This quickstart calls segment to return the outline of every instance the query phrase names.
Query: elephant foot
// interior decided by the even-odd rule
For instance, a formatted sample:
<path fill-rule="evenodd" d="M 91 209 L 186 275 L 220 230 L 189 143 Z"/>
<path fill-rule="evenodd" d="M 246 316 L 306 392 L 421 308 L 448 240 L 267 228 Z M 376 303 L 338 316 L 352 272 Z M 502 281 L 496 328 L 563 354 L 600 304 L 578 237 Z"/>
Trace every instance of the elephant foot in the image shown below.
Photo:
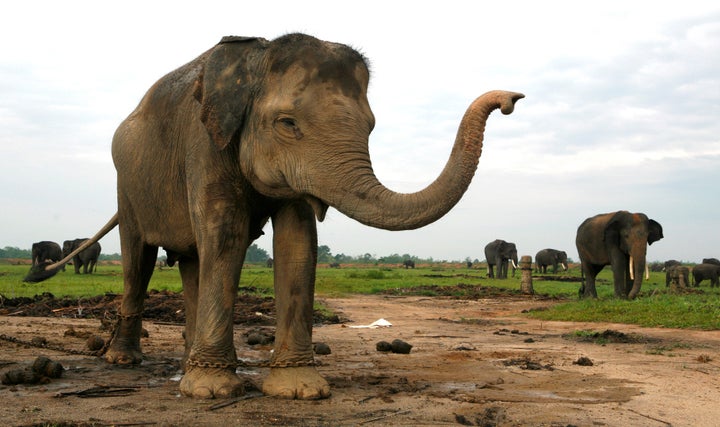
<path fill-rule="evenodd" d="M 263 384 L 262 390 L 265 395 L 291 399 L 313 400 L 326 398 L 330 396 L 330 387 L 326 380 L 320 375 L 314 367 L 307 366 L 305 367 L 295 367 L 275 368 L 271 369 L 269 375 Z"/>
<path fill-rule="evenodd" d="M 241 396 L 244 392 L 243 382 L 236 374 L 234 368 L 211 368 L 192 366 L 188 366 L 180 383 L 180 390 L 183 395 L 190 397 L 206 399 L 234 397 Z"/>
<path fill-rule="evenodd" d="M 110 346 L 104 356 L 107 363 L 123 365 L 138 364 L 142 363 L 143 356 L 142 352 L 136 346 L 126 345 L 120 340 L 115 340 Z"/>

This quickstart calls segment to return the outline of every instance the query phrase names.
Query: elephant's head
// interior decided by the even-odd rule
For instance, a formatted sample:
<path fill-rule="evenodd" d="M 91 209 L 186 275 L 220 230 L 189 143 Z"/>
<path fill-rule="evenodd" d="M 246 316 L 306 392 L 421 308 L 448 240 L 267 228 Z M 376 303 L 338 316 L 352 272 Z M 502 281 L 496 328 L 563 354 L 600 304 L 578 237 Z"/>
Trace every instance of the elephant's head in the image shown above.
<path fill-rule="evenodd" d="M 484 127 L 489 114 L 497 108 L 509 115 L 523 94 L 497 91 L 487 93 L 472 102 L 461 122 L 450 159 L 440 176 L 424 190 L 411 194 L 396 193 L 383 186 L 375 176 L 369 156 L 368 140 L 376 121 L 367 100 L 367 89 L 370 76 L 365 58 L 347 46 L 323 41 L 301 34 L 290 34 L 269 42 L 261 39 L 226 38 L 209 53 L 194 94 L 202 105 L 202 120 L 219 149 L 237 147 L 242 171 L 257 191 L 272 198 L 304 198 L 312 207 L 321 222 L 329 205 L 365 224 L 383 229 L 398 230 L 418 228 L 438 219 L 457 203 L 469 185 L 477 166 L 482 147 Z"/>
<path fill-rule="evenodd" d="M 562 267 L 564 271 L 568 270 L 568 268 L 567 255 L 565 251 L 557 251 L 555 255 L 556 260 Z"/>
<path fill-rule="evenodd" d="M 628 274 L 632 282 L 632 288 L 628 290 L 627 296 L 632 299 L 639 293 L 643 275 L 647 275 L 646 253 L 648 245 L 663 238 L 663 232 L 660 224 L 641 213 L 632 213 L 625 211 L 619 211 L 611 216 L 605 228 L 605 242 L 612 247 L 616 247 L 623 253 L 629 256 Z"/>

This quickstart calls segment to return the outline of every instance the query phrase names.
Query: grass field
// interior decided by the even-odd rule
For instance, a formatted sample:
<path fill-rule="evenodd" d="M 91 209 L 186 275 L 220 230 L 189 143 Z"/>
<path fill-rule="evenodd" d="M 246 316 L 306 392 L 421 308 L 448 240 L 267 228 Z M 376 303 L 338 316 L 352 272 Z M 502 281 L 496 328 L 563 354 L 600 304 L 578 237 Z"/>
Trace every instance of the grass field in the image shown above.
<path fill-rule="evenodd" d="M 556 297 L 561 301 L 550 310 L 534 311 L 526 315 L 548 320 L 591 321 L 606 321 L 651 326 L 706 329 L 720 329 L 720 289 L 704 286 L 682 295 L 669 294 L 666 289 L 664 273 L 651 272 L 650 279 L 644 282 L 640 297 L 631 301 L 614 299 L 611 272 L 607 266 L 598 277 L 598 300 L 577 300 L 578 282 L 534 280 L 533 286 L 536 294 Z M 364 266 L 336 268 L 318 267 L 315 293 L 319 297 L 345 296 L 355 294 L 371 294 L 401 288 L 415 288 L 434 286 L 478 285 L 516 290 L 520 288 L 520 275 L 504 280 L 486 278 L 484 269 L 469 269 L 459 265 L 439 265 L 407 269 L 390 266 Z M 85 297 L 108 293 L 122 293 L 123 288 L 121 267 L 116 265 L 101 265 L 93 275 L 75 275 L 71 267 L 45 282 L 25 284 L 22 280 L 30 266 L 0 263 L 0 295 L 6 298 L 29 297 L 47 292 L 57 296 Z M 264 266 L 248 265 L 243 270 L 240 287 L 262 294 L 272 294 L 273 270 Z M 165 268 L 154 272 L 149 289 L 181 292 L 181 286 L 178 268 Z M 564 276 L 580 276 L 579 269 L 571 268 Z M 433 293 L 423 288 L 424 296 Z"/>

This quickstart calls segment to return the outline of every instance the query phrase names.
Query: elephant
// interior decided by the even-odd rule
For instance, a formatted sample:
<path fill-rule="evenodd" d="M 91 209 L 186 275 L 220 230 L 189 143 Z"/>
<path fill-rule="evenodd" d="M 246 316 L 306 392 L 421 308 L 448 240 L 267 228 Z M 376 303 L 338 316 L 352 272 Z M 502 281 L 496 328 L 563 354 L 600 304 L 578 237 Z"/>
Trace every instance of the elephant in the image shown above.
<path fill-rule="evenodd" d="M 560 264 L 565 272 L 568 268 L 567 257 L 567 252 L 548 248 L 538 251 L 535 257 L 536 266 L 537 272 L 545 274 L 547 271 L 547 267 L 552 265 L 553 269 L 553 274 L 557 273 L 558 264 Z"/>
<path fill-rule="evenodd" d="M 668 260 L 664 262 L 663 266 L 663 270 L 667 271 L 666 270 L 674 266 L 680 266 L 681 264 L 681 262 L 673 259 L 672 260 Z"/>
<path fill-rule="evenodd" d="M 719 260 L 716 258 L 705 258 L 702 260 L 702 264 L 709 264 L 720 265 L 720 260 Z"/>
<path fill-rule="evenodd" d="M 689 270 L 687 267 L 680 265 L 674 265 L 666 269 L 666 287 L 670 285 L 673 280 L 675 281 L 678 287 L 687 287 L 690 285 L 689 276 L 690 275 Z"/>
<path fill-rule="evenodd" d="M 31 251 L 32 259 L 32 268 L 43 262 L 48 260 L 56 262 L 63 258 L 63 253 L 59 244 L 52 241 L 42 241 L 33 243 Z"/>
<path fill-rule="evenodd" d="M 96 265 L 101 252 L 101 245 L 97 242 L 94 243 L 72 257 L 73 264 L 75 270 L 75 274 L 80 274 L 80 269 L 82 266 L 83 274 L 92 274 L 96 269 Z M 79 238 L 72 240 L 67 240 L 63 242 L 62 254 L 66 257 L 89 239 L 85 238 Z"/>
<path fill-rule="evenodd" d="M 403 263 L 403 264 L 406 269 L 410 268 L 414 269 L 415 267 L 415 262 L 412 260 L 405 260 Z"/>
<path fill-rule="evenodd" d="M 123 259 L 124 290 L 117 331 L 104 356 L 108 363 L 137 365 L 142 359 L 140 337 L 143 303 L 159 246 L 178 261 L 186 310 L 184 373 L 179 385 L 182 395 L 197 398 L 218 398 L 243 394 L 243 382 L 236 374 L 237 358 L 233 340 L 233 307 L 246 251 L 270 220 L 273 228 L 274 289 L 277 316 L 274 349 L 262 387 L 264 395 L 286 398 L 318 399 L 330 396 L 330 386 L 314 366 L 312 336 L 314 287 L 318 245 L 317 228 L 330 206 L 365 225 L 388 230 L 411 230 L 439 220 L 459 201 L 470 184 L 480 158 L 486 120 L 494 109 L 510 115 L 522 93 L 493 90 L 474 99 L 463 117 L 446 167 L 428 187 L 415 193 L 398 193 L 383 186 L 373 172 L 367 141 L 376 121 L 366 96 L 370 75 L 366 57 L 345 45 L 293 32 L 271 40 L 257 37 L 228 36 L 195 59 L 164 76 L 150 88 L 134 111 L 119 125 L 112 140 L 112 155 L 117 174 L 117 212 L 96 235 L 97 240 L 118 225 Z"/>
<path fill-rule="evenodd" d="M 715 287 L 720 285 L 720 265 L 709 263 L 704 263 L 696 265 L 692 268 L 693 281 L 693 285 L 697 287 L 704 280 L 710 280 L 711 287 Z"/>
<path fill-rule="evenodd" d="M 616 297 L 634 299 L 640 291 L 643 273 L 648 276 L 646 260 L 647 246 L 663 238 L 662 226 L 642 213 L 631 213 L 626 210 L 596 215 L 586 219 L 577 229 L 576 244 L 581 263 L 583 283 L 580 289 L 581 297 L 597 298 L 595 279 L 604 266 L 611 265 L 614 279 L 614 293 Z"/>
<path fill-rule="evenodd" d="M 488 265 L 487 272 L 489 278 L 494 278 L 493 266 L 497 266 L 497 279 L 506 279 L 507 277 L 508 264 L 512 262 L 512 277 L 515 277 L 515 271 L 518 267 L 518 259 L 516 245 L 513 243 L 507 242 L 503 240 L 497 239 L 485 245 L 484 251 L 486 259 Z"/>

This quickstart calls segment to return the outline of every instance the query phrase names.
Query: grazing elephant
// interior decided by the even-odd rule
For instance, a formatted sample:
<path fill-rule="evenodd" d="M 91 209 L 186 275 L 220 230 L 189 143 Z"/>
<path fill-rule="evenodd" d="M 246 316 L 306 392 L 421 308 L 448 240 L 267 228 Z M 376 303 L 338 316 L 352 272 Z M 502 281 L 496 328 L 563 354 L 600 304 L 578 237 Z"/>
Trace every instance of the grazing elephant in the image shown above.
<path fill-rule="evenodd" d="M 666 270 L 674 266 L 678 266 L 681 265 L 681 262 L 673 259 L 674 260 L 668 260 L 664 262 L 663 266 L 663 270 L 667 271 Z"/>
<path fill-rule="evenodd" d="M 602 214 L 586 219 L 577 229 L 576 244 L 580 259 L 584 283 L 580 290 L 581 297 L 596 297 L 595 278 L 605 265 L 611 265 L 613 272 L 615 293 L 616 297 L 634 299 L 639 292 L 644 271 L 646 276 L 650 273 L 646 270 L 646 256 L 647 246 L 663 238 L 662 226 L 642 213 L 631 213 L 626 210 L 610 213 Z"/>
<path fill-rule="evenodd" d="M 719 260 L 716 258 L 704 258 L 702 261 L 703 264 L 709 264 L 720 265 L 720 260 Z"/>
<path fill-rule="evenodd" d="M 412 260 L 405 260 L 403 263 L 403 264 L 406 269 L 411 268 L 415 269 L 415 262 Z"/>
<path fill-rule="evenodd" d="M 507 277 L 508 264 L 512 262 L 512 277 L 514 277 L 518 262 L 516 244 L 497 239 L 485 245 L 484 251 L 486 259 L 488 265 L 487 269 L 488 277 L 493 279 L 494 275 L 493 267 L 497 265 L 497 279 L 506 279 Z"/>
<path fill-rule="evenodd" d="M 539 251 L 536 255 L 535 259 L 537 272 L 545 274 L 547 271 L 547 266 L 553 266 L 553 274 L 557 273 L 558 264 L 560 264 L 565 272 L 568 269 L 567 256 L 566 252 L 554 249 L 547 248 Z"/>
<path fill-rule="evenodd" d="M 704 263 L 696 265 L 692 268 L 693 281 L 694 281 L 693 285 L 697 287 L 704 280 L 710 280 L 711 284 L 711 287 L 719 286 L 720 270 L 720 265 L 709 263 Z"/>
<path fill-rule="evenodd" d="M 672 281 L 675 281 L 678 287 L 687 287 L 690 285 L 689 276 L 689 270 L 687 267 L 680 265 L 674 265 L 666 269 L 666 287 L 670 285 Z"/>
<path fill-rule="evenodd" d="M 83 274 L 92 274 L 96 269 L 96 264 L 101 252 L 101 246 L 97 241 L 90 245 L 90 246 L 73 256 L 72 259 L 75 271 L 75 274 L 79 274 L 81 266 L 83 270 Z M 64 241 L 62 250 L 64 258 L 66 257 L 90 239 L 82 238 Z"/>
<path fill-rule="evenodd" d="M 34 267 L 43 262 L 48 260 L 56 262 L 63 258 L 63 251 L 58 243 L 50 241 L 41 241 L 39 242 L 33 243 L 31 251 L 32 259 L 32 266 Z"/>
<path fill-rule="evenodd" d="M 270 41 L 261 38 L 227 37 L 195 59 L 157 81 L 115 133 L 111 150 L 117 172 L 118 212 L 96 236 L 119 224 L 124 274 L 124 293 L 117 332 L 105 356 L 109 363 L 130 364 L 141 363 L 140 333 L 144 299 L 159 246 L 179 263 L 186 308 L 184 375 L 179 385 L 183 395 L 204 398 L 241 395 L 243 382 L 236 374 L 237 358 L 233 340 L 233 307 L 246 249 L 259 235 L 269 218 L 272 222 L 277 326 L 269 373 L 262 386 L 264 394 L 292 398 L 315 399 L 329 396 L 329 385 L 314 367 L 312 336 L 314 287 L 317 258 L 317 221 L 322 221 L 330 205 L 363 224 L 389 230 L 416 229 L 439 219 L 459 201 L 471 181 L 480 157 L 486 119 L 496 108 L 509 115 L 522 94 L 502 91 L 489 92 L 472 102 L 461 122 L 449 161 L 437 179 L 425 189 L 413 194 L 393 192 L 376 179 L 369 156 L 368 138 L 376 122 L 367 98 L 369 72 L 367 60 L 352 48 L 301 34 L 289 34 Z"/>

